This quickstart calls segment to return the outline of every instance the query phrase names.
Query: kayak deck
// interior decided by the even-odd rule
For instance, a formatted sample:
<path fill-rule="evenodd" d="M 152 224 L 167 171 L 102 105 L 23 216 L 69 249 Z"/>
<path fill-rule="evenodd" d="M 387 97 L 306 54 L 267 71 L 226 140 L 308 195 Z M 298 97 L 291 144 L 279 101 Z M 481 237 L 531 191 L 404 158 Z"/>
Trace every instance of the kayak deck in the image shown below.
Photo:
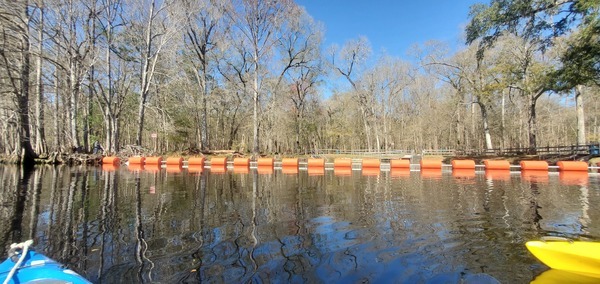
<path fill-rule="evenodd" d="M 546 265 L 554 269 L 569 271 L 595 277 L 600 277 L 600 243 L 594 242 L 572 241 L 530 241 L 526 243 L 527 249 L 537 258 Z"/>

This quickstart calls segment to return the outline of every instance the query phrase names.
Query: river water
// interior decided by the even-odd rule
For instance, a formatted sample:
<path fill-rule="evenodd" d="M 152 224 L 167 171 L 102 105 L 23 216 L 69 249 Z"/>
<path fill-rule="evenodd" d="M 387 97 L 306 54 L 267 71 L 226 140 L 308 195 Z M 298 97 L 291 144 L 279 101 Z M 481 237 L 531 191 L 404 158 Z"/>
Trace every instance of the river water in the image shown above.
<path fill-rule="evenodd" d="M 598 241 L 600 236 L 600 178 L 592 173 L 588 179 L 552 173 L 548 175 L 476 173 L 376 172 L 353 172 L 261 171 L 251 170 L 245 173 L 225 172 L 149 169 L 134 171 L 125 167 L 108 171 L 92 167 L 40 167 L 26 174 L 15 167 L 3 166 L 0 170 L 0 248 L 3 256 L 10 243 L 33 239 L 35 249 L 61 262 L 96 283 L 391 283 L 528 283 L 548 269 L 525 250 L 524 243 L 547 235 Z"/>

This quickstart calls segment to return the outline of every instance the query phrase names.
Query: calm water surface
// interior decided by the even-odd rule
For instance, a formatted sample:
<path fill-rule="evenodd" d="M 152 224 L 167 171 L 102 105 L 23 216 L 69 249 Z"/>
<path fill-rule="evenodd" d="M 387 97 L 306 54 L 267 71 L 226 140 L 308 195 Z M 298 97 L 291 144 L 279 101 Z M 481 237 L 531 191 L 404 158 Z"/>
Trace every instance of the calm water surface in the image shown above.
<path fill-rule="evenodd" d="M 479 173 L 475 175 L 383 172 L 374 176 L 354 170 L 349 176 L 330 171 L 321 174 L 272 172 L 226 173 L 217 174 L 209 170 L 199 173 L 144 170 L 140 172 L 131 171 L 124 167 L 115 171 L 103 171 L 99 168 L 79 167 L 40 167 L 28 174 L 21 173 L 17 167 L 0 167 L 1 184 L 0 207 L 0 249 L 3 256 L 9 244 L 33 238 L 37 250 L 67 265 L 95 283 L 242 283 L 457 283 L 527 283 L 548 269 L 527 252 L 524 242 L 548 235 L 590 240 L 600 240 L 600 178 L 595 175 L 585 179 L 554 174 L 542 177 L 526 174 L 499 175 Z"/>

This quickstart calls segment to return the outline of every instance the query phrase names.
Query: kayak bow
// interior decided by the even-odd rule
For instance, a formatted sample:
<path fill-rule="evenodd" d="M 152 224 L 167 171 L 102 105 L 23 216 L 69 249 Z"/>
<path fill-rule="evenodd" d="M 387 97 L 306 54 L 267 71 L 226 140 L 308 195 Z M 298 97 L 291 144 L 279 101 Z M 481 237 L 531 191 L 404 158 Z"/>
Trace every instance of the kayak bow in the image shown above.
<path fill-rule="evenodd" d="M 28 245 L 32 243 L 29 241 L 23 251 L 15 251 L 14 254 L 10 253 L 8 258 L 0 264 L 0 283 L 64 283 L 85 284 L 92 283 L 87 280 L 72 270 L 40 253 L 28 248 Z"/>
<path fill-rule="evenodd" d="M 594 242 L 572 241 L 530 241 L 526 243 L 527 249 L 542 262 L 551 268 L 561 270 L 573 272 L 595 277 L 600 277 L 600 243 Z"/>

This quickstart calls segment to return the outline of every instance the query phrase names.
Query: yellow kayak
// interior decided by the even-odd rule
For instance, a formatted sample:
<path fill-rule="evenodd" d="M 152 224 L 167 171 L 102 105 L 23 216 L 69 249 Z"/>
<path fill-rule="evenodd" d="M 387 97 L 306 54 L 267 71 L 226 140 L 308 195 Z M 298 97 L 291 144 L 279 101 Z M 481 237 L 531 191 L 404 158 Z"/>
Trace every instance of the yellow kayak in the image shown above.
<path fill-rule="evenodd" d="M 528 241 L 526 246 L 530 252 L 542 262 L 553 269 L 568 271 L 594 277 L 600 277 L 600 243 L 596 242 L 572 241 Z"/>

